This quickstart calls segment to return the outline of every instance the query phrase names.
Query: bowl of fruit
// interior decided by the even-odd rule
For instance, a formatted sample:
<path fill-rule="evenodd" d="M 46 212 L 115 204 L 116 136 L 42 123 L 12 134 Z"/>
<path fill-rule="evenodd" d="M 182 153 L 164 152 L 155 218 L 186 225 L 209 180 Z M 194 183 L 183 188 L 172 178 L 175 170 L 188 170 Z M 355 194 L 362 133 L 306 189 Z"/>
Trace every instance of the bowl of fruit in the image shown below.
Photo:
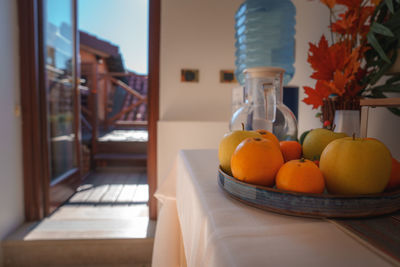
<path fill-rule="evenodd" d="M 250 131 L 241 130 L 227 133 L 221 141 L 219 147 L 219 156 L 220 166 L 218 172 L 218 184 L 228 195 L 246 204 L 266 210 L 289 215 L 324 218 L 347 218 L 375 216 L 394 212 L 400 209 L 400 163 L 392 157 L 388 148 L 379 140 L 372 138 L 361 138 L 349 137 L 343 133 L 336 133 L 327 129 L 313 129 L 302 137 L 300 142 L 294 141 L 280 141 L 270 132 L 264 130 Z"/>

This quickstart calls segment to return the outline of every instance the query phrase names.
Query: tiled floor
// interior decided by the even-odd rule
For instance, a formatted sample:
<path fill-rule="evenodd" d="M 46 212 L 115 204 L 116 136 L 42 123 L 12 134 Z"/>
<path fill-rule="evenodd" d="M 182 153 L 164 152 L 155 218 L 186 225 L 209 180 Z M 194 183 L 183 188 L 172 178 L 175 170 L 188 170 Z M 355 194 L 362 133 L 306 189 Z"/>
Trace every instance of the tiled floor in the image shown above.
<path fill-rule="evenodd" d="M 145 238 L 154 236 L 155 223 L 148 218 L 148 187 L 146 173 L 145 169 L 108 168 L 97 172 L 88 177 L 78 189 L 68 202 L 62 206 L 51 215 L 38 224 L 35 229 L 25 236 L 25 240 L 58 239 L 87 239 L 122 238 Z"/>

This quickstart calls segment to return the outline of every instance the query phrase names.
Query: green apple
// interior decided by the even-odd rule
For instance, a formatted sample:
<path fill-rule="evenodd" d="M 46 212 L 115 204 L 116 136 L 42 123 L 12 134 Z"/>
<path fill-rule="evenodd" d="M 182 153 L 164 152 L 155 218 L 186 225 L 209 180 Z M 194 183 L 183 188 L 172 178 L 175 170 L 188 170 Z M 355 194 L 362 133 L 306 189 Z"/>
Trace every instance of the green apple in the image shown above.
<path fill-rule="evenodd" d="M 392 158 L 389 149 L 382 143 L 375 139 L 367 139 L 347 137 L 332 141 L 324 150 L 321 156 L 320 163 L 320 168 L 326 181 L 327 188 L 328 192 L 336 194 L 372 194 L 382 192 L 385 188 L 390 178 L 392 165 Z"/>
<path fill-rule="evenodd" d="M 262 138 L 262 135 L 254 131 L 237 130 L 229 133 L 225 134 L 219 145 L 219 151 L 218 149 L 219 159 L 220 165 L 223 171 L 231 175 L 231 158 L 236 148 L 244 139 L 249 138 Z"/>
<path fill-rule="evenodd" d="M 327 129 L 319 128 L 318 129 L 314 129 L 309 132 L 305 137 L 303 143 L 303 157 L 310 160 L 319 160 L 322 153 L 326 146 L 332 141 L 340 138 L 347 137 L 347 134 L 343 133 L 337 133 Z"/>

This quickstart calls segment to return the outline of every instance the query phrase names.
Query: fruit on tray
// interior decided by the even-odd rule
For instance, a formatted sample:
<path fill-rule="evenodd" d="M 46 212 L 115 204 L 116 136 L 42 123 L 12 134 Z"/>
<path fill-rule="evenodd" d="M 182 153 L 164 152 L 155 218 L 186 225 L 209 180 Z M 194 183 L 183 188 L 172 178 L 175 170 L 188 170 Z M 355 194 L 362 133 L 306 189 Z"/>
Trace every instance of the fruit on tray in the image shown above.
<path fill-rule="evenodd" d="M 302 146 L 305 138 L 311 130 L 308 130 L 304 132 L 300 135 L 299 142 Z"/>
<path fill-rule="evenodd" d="M 326 186 L 329 193 L 338 194 L 366 194 L 379 193 L 383 191 L 388 183 L 391 172 L 392 159 L 391 154 L 387 147 L 381 142 L 377 140 L 372 140 L 350 137 L 338 139 L 333 141 L 327 145 L 322 154 L 320 160 L 320 168 L 326 180 Z"/>
<path fill-rule="evenodd" d="M 310 160 L 319 160 L 322 152 L 327 145 L 332 141 L 340 138 L 347 137 L 347 134 L 343 133 L 337 133 L 327 129 L 319 128 L 318 129 L 314 129 L 309 132 L 305 137 L 303 143 L 303 157 Z"/>
<path fill-rule="evenodd" d="M 253 184 L 267 186 L 273 186 L 275 181 L 275 177 L 279 169 L 280 169 L 284 162 L 282 154 L 278 146 L 273 141 L 262 138 L 247 138 L 238 145 L 231 158 L 231 168 L 233 176 L 241 181 Z"/>
<path fill-rule="evenodd" d="M 307 193 L 323 193 L 325 186 L 330 194 L 368 194 L 379 193 L 385 190 L 392 191 L 400 188 L 400 164 L 396 159 L 392 158 L 390 152 L 384 144 L 375 138 L 350 138 L 344 133 L 335 133 L 327 129 L 313 129 L 304 136 L 303 147 L 298 141 L 283 141 L 279 142 L 275 135 L 265 130 L 249 131 L 244 130 L 227 133 L 221 141 L 219 147 L 219 157 L 221 169 L 226 173 L 246 183 L 272 187 L 276 184 L 278 189 Z M 300 159 L 302 156 L 307 159 Z"/>
<path fill-rule="evenodd" d="M 302 148 L 299 142 L 295 141 L 282 141 L 278 144 L 280 144 L 280 148 L 285 162 L 287 162 L 291 160 L 300 159 L 302 154 Z"/>
<path fill-rule="evenodd" d="M 390 178 L 388 183 L 385 189 L 386 191 L 390 191 L 400 188 L 400 162 L 398 161 L 394 158 L 392 158 L 392 166 Z"/>
<path fill-rule="evenodd" d="M 223 171 L 229 174 L 231 174 L 231 159 L 232 155 L 239 143 L 240 143 L 245 139 L 250 137 L 261 138 L 260 134 L 254 131 L 251 131 L 239 130 L 237 131 L 230 132 L 226 134 L 225 135 L 219 144 L 219 148 L 218 153 L 220 165 Z"/>
<path fill-rule="evenodd" d="M 325 183 L 324 178 L 322 173 L 315 163 L 309 160 L 305 159 L 299 159 L 287 162 L 281 167 L 277 174 L 276 179 L 276 187 L 279 189 L 298 192 L 305 193 L 324 193 Z"/>
<path fill-rule="evenodd" d="M 279 146 L 279 142 L 280 143 L 278 138 L 272 133 L 266 130 L 260 129 L 256 130 L 256 132 L 257 132 L 264 138 L 270 140 Z"/>

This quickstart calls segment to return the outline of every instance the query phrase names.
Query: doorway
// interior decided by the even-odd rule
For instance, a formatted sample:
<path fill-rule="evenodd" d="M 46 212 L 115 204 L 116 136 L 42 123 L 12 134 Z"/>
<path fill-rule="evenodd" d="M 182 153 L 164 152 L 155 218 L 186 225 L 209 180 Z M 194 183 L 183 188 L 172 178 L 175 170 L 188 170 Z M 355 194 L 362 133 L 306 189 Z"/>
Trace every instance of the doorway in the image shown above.
<path fill-rule="evenodd" d="M 133 1 L 119 0 L 97 0 L 94 4 L 93 0 L 77 0 L 78 6 L 78 27 L 80 44 L 79 49 L 81 72 L 81 120 L 82 140 L 85 156 L 90 155 L 91 169 L 109 166 L 146 166 L 147 158 L 148 129 L 148 97 L 148 0 L 137 0 Z"/>
<path fill-rule="evenodd" d="M 151 3 L 147 0 L 130 1 L 122 0 L 113 1 L 107 0 L 96 1 L 96 6 L 89 0 L 78 0 L 78 6 L 81 70 L 81 109 L 82 149 L 84 162 L 89 162 L 90 166 L 84 165 L 84 170 L 100 171 L 108 168 L 133 166 L 138 167 L 147 167 L 151 162 L 152 154 L 148 152 L 155 137 L 149 143 L 149 131 L 156 128 L 149 119 L 149 93 L 148 58 L 142 56 L 148 54 L 148 16 Z M 150 218 L 155 219 L 154 199 L 152 196 L 155 189 L 150 185 L 149 194 Z M 153 166 L 146 171 L 150 176 Z"/>
<path fill-rule="evenodd" d="M 84 122 L 80 123 L 82 97 L 80 93 L 81 81 L 78 77 L 79 69 L 83 70 L 85 66 L 79 67 L 77 63 L 79 33 L 77 29 L 77 0 L 54 1 L 50 0 L 34 0 L 26 1 L 20 0 L 18 4 L 20 32 L 21 73 L 25 74 L 21 82 L 22 107 L 24 124 L 23 128 L 24 148 L 24 173 L 26 216 L 27 221 L 40 219 L 49 214 L 64 200 L 71 195 L 85 176 L 85 153 L 81 136 Z M 156 186 L 156 122 L 158 118 L 158 76 L 160 5 L 160 0 L 149 0 L 149 44 L 148 114 L 148 134 L 147 163 L 146 163 L 149 182 L 149 198 L 150 218 L 156 219 L 156 203 L 153 196 Z M 50 56 L 58 53 L 64 55 L 64 48 L 51 50 L 46 42 L 49 35 L 46 26 L 48 21 L 51 17 L 48 8 L 51 2 L 59 4 L 61 1 L 70 7 L 70 28 L 61 26 L 56 31 L 58 35 L 62 31 L 72 37 L 68 41 L 73 52 L 70 60 L 64 60 L 65 66 L 62 74 L 57 66 L 57 60 L 60 56 Z M 57 192 L 58 196 L 64 195 L 53 205 L 51 198 L 51 188 L 59 185 Z M 115 77 L 102 73 L 104 79 L 108 79 L 121 87 L 125 86 Z M 68 108 L 61 110 L 61 102 L 69 98 Z M 90 153 L 90 163 L 97 162 L 96 154 Z M 50 71 L 55 72 L 58 83 L 52 84 L 52 75 Z M 142 98 L 142 103 L 129 107 L 131 111 L 145 102 Z M 94 136 L 91 146 L 100 140 Z M 57 103 L 53 106 L 56 110 L 52 113 L 52 99 Z M 75 68 L 68 70 L 67 66 L 75 64 Z M 59 97 L 69 90 L 70 95 Z M 88 100 L 97 105 L 98 101 L 90 100 L 91 95 Z M 53 175 L 55 170 L 61 170 L 57 175 Z M 98 116 L 93 116 L 92 121 L 98 120 Z M 100 62 L 101 58 L 96 57 L 96 62 Z M 98 78 L 94 78 L 93 83 L 97 83 Z M 56 164 L 63 167 L 55 168 Z M 70 89 L 64 89 L 70 84 Z M 53 135 L 53 132 L 63 134 Z"/>

